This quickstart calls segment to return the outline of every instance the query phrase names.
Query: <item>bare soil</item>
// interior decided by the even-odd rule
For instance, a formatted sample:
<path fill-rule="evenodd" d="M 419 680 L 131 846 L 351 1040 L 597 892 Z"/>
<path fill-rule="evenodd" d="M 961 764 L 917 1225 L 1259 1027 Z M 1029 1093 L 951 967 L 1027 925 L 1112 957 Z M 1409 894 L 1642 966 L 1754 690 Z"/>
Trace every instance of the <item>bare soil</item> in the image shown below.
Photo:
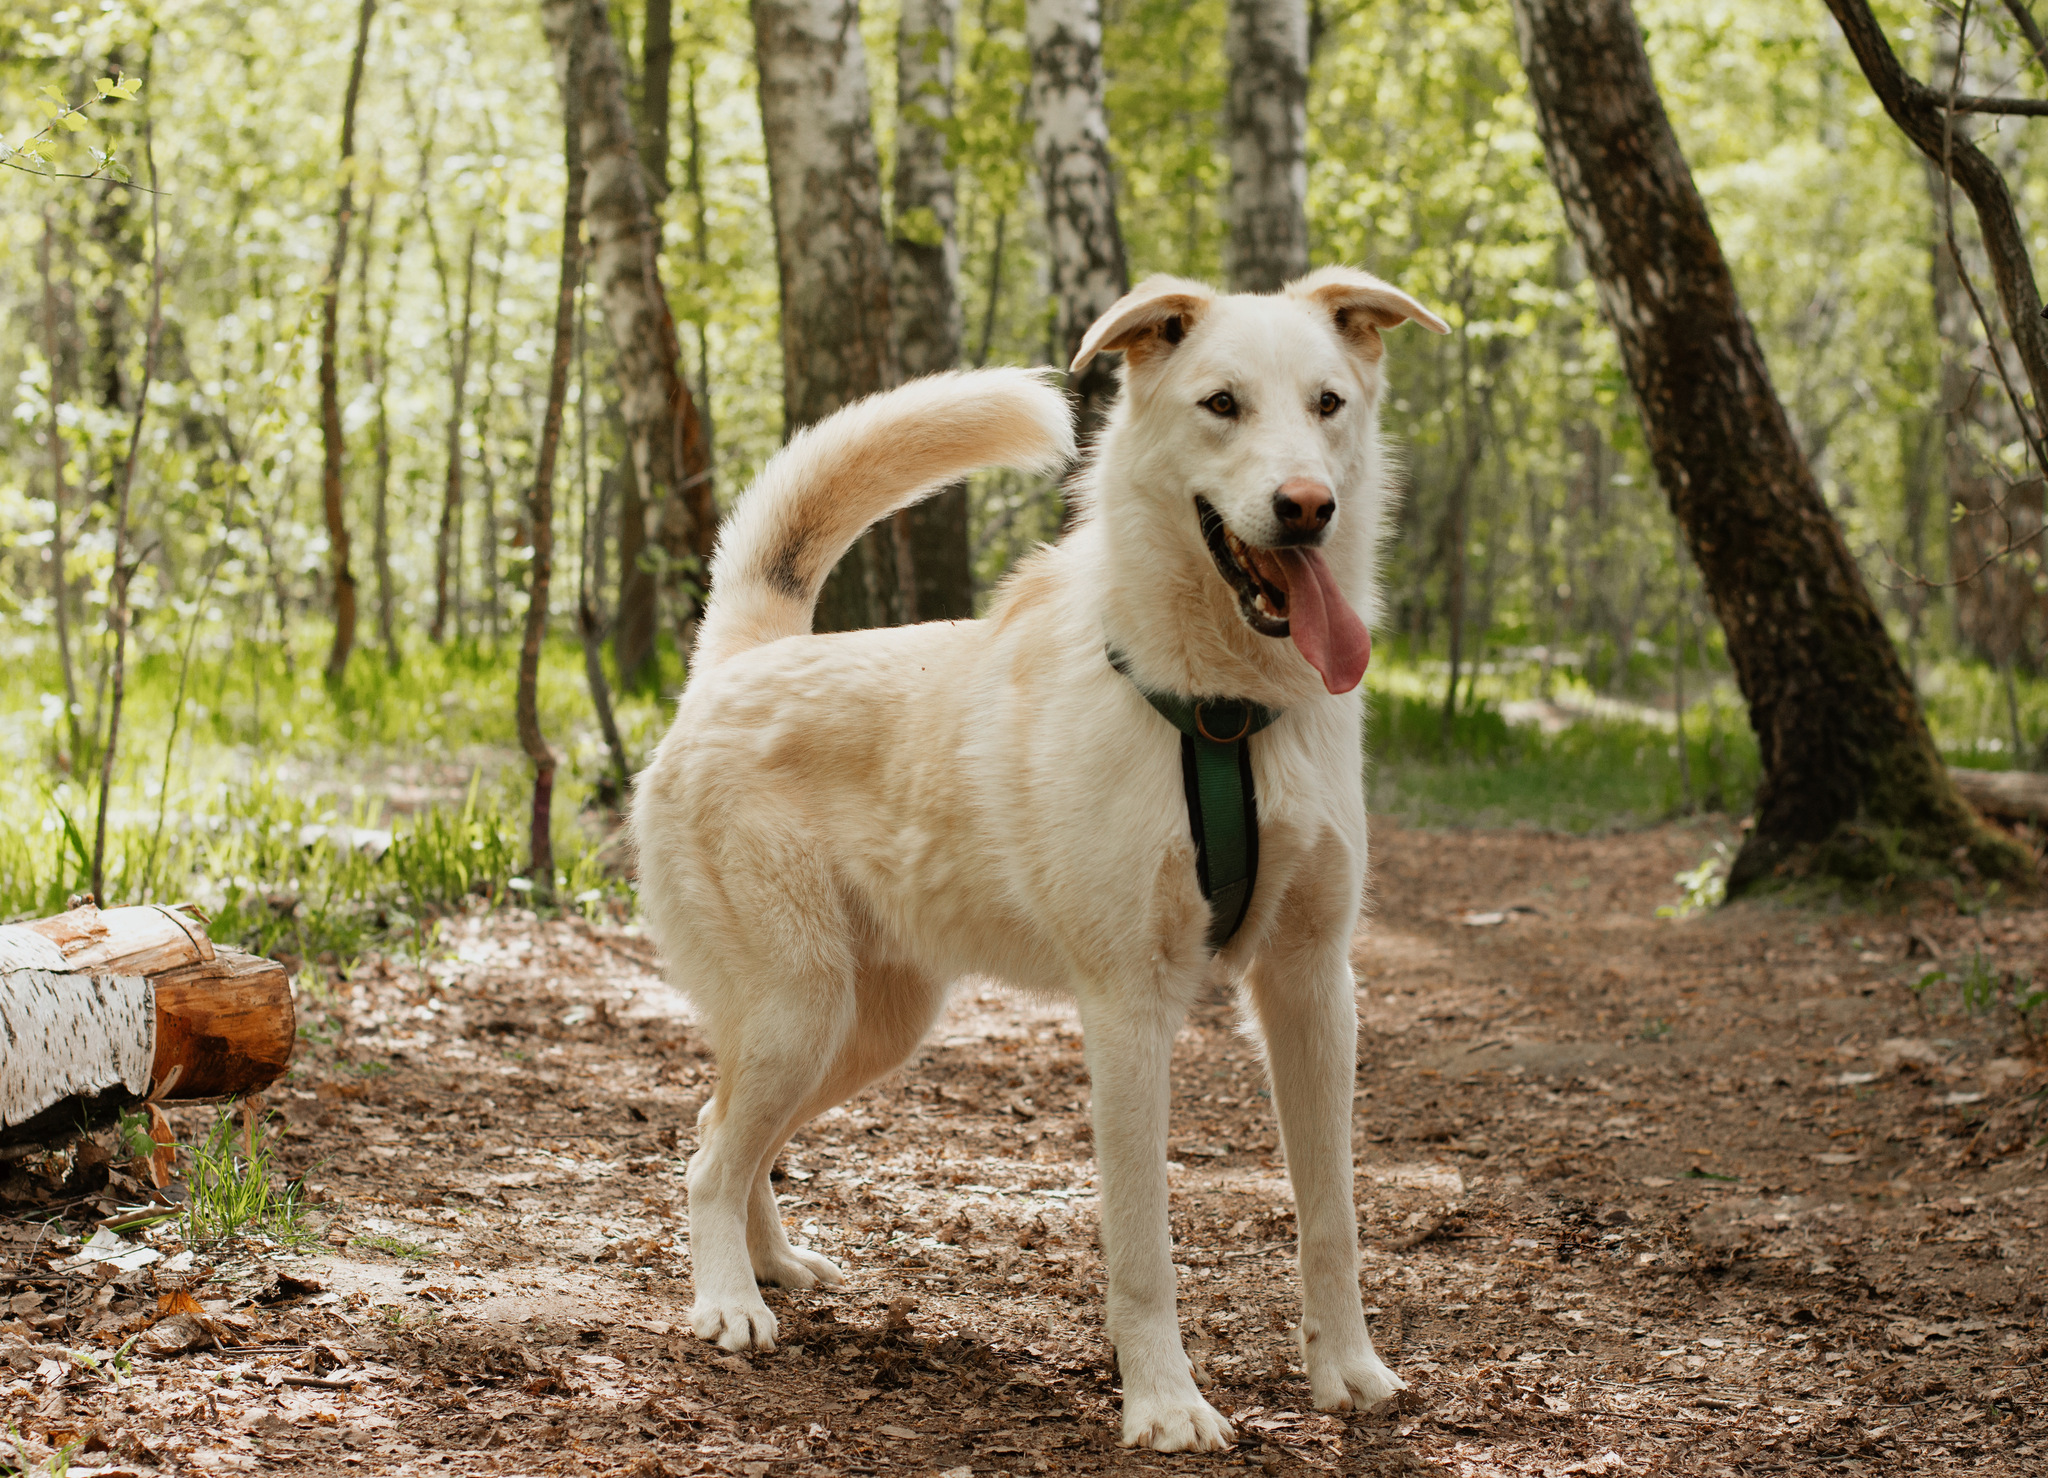
<path fill-rule="evenodd" d="M 1414 1391 L 1376 1414 L 1317 1414 L 1294 1358 L 1293 1212 L 1256 1051 L 1226 999 L 1198 1010 L 1177 1052 L 1171 1170 L 1184 1325 L 1200 1377 L 1241 1434 L 1234 1451 L 1198 1458 L 1118 1449 L 1115 1369 L 1103 1338 L 1085 1074 L 1072 1012 L 969 983 L 911 1069 L 811 1127 L 777 1172 L 792 1233 L 850 1270 L 845 1290 L 767 1294 L 785 1341 L 772 1357 L 731 1357 L 691 1337 L 682 1166 L 714 1068 L 634 931 L 503 915 L 454 921 L 424 967 L 367 961 L 324 1008 L 308 993 L 301 1064 L 270 1096 L 288 1126 L 280 1154 L 317 1188 L 316 1245 L 300 1255 L 252 1241 L 130 1273 L 49 1270 L 122 1186 L 0 1226 L 0 1412 L 29 1460 L 82 1440 L 71 1472 L 802 1474 L 1216 1471 L 1473 1474 L 2038 1473 L 2048 1469 L 2042 1218 L 2048 1212 L 2047 1075 L 2011 1012 L 1967 1013 L 1952 986 L 1911 987 L 1934 968 L 2048 971 L 2048 913 L 1827 913 L 1751 903 L 1681 920 L 1655 917 L 1715 834 L 1689 825 L 1597 839 L 1378 826 L 1375 916 L 1359 936 L 1358 1205 L 1374 1337 Z M 151 1356 L 183 1288 L 200 1348 Z M 137 1330 L 125 1374 L 104 1363 Z"/>

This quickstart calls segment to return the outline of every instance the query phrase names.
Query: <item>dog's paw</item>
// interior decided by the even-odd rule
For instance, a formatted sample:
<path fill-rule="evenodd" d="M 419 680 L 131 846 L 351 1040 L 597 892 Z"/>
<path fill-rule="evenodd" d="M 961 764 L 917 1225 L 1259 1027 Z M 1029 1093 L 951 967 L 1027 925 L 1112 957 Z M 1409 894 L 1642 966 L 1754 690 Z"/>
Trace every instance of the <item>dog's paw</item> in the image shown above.
<path fill-rule="evenodd" d="M 801 1248 L 785 1247 L 755 1262 L 754 1272 L 758 1282 L 788 1289 L 808 1289 L 821 1284 L 833 1287 L 845 1285 L 845 1276 L 835 1263 L 820 1254 Z"/>
<path fill-rule="evenodd" d="M 1323 1411 L 1370 1410 L 1407 1388 L 1406 1384 L 1370 1351 L 1310 1361 L 1308 1366 L 1314 1405 Z"/>
<path fill-rule="evenodd" d="M 701 1338 L 714 1341 L 722 1348 L 736 1353 L 752 1349 L 772 1353 L 777 1329 L 776 1318 L 756 1294 L 751 1303 L 738 1299 L 698 1301 L 691 1310 L 690 1321 L 694 1333 Z"/>
<path fill-rule="evenodd" d="M 1219 1451 L 1235 1442 L 1235 1433 L 1228 1421 L 1196 1393 L 1191 1382 L 1185 1393 L 1152 1397 L 1125 1397 L 1121 1445 L 1162 1451 Z"/>

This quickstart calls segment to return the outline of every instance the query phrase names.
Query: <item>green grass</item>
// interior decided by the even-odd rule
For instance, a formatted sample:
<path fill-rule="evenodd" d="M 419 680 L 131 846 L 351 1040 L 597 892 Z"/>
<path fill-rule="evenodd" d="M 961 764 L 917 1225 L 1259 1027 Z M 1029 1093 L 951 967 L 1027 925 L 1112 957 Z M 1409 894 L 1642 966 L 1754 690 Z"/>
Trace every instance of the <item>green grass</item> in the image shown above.
<path fill-rule="evenodd" d="M 301 1245 L 313 1239 L 304 1222 L 306 1207 L 303 1190 L 297 1181 L 280 1188 L 273 1183 L 274 1136 L 261 1124 L 246 1124 L 231 1106 L 222 1108 L 203 1138 L 191 1145 L 184 1224 L 185 1240 L 196 1247 L 216 1246 L 238 1236 L 260 1235 L 288 1245 Z"/>
<path fill-rule="evenodd" d="M 339 685 L 288 667 L 275 645 L 240 644 L 199 660 L 185 675 L 184 716 L 173 726 L 180 672 L 168 656 L 145 656 L 133 670 L 109 819 L 106 872 L 109 903 L 193 901 L 208 913 L 215 939 L 264 953 L 284 950 L 340 962 L 393 939 L 418 936 L 435 917 L 455 909 L 533 899 L 514 885 L 525 881 L 530 765 L 516 748 L 512 654 L 467 645 L 415 650 L 395 673 L 375 653 L 358 653 Z M 49 915 L 88 888 L 97 785 L 64 773 L 62 706 L 46 697 L 61 686 L 53 664 L 27 660 L 0 669 L 0 919 Z M 591 910 L 626 899 L 624 885 L 606 876 L 579 810 L 609 765 L 590 713 L 580 648 L 558 641 L 547 652 L 540 695 L 543 727 L 560 759 L 552 822 L 555 902 Z M 667 708 L 649 693 L 621 696 L 618 715 L 631 756 L 649 752 Z M 393 812 L 385 796 L 391 784 L 451 788 L 452 797 L 410 813 Z"/>
<path fill-rule="evenodd" d="M 1458 707 L 1446 745 L 1442 721 L 1442 678 L 1412 665 L 1378 662 L 1369 676 L 1368 795 L 1372 810 L 1418 825 L 1530 825 L 1579 833 L 1650 824 L 1683 813 L 1686 800 L 1676 733 L 1647 721 L 1612 719 L 1581 722 L 1552 735 L 1531 724 L 1511 724 L 1501 715 L 1500 698 L 1485 691 Z M 1743 713 L 1727 704 L 1690 706 L 1684 726 L 1694 809 L 1739 813 L 1747 808 L 1761 773 L 1757 752 Z"/>

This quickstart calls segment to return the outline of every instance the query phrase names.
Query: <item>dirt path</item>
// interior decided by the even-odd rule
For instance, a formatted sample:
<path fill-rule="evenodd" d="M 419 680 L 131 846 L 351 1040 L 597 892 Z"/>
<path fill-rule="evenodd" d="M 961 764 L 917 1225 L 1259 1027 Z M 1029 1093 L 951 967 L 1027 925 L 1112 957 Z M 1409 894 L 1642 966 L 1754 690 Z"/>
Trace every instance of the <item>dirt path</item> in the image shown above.
<path fill-rule="evenodd" d="M 1172 1177 L 1184 1323 L 1199 1370 L 1242 1438 L 1220 1458 L 1127 1453 L 1114 1446 L 1115 1378 L 1102 1335 L 1085 1078 L 1072 1013 L 969 986 L 909 1074 L 818 1123 L 785 1159 L 780 1184 L 793 1232 L 853 1272 L 846 1291 L 770 1295 L 786 1344 L 770 1358 L 725 1357 L 678 1328 L 690 1298 L 680 1166 L 711 1071 L 684 1010 L 631 934 L 500 918 L 454 925 L 451 956 L 421 971 L 372 965 L 347 984 L 275 1105 L 291 1121 L 286 1153 L 322 1190 L 320 1255 L 202 1260 L 187 1274 L 229 1348 L 135 1360 L 120 1384 L 62 1359 L 62 1347 L 107 1353 L 178 1278 L 158 1268 L 105 1283 L 38 1272 L 48 1236 L 15 1223 L 0 1256 L 44 1301 L 0 1329 L 0 1423 L 39 1440 L 98 1434 L 78 1464 L 302 1473 L 945 1474 L 1210 1471 L 1475 1474 L 1849 1472 L 2037 1474 L 2048 1465 L 2043 1072 L 1997 1019 L 1957 1015 L 1953 990 L 1911 991 L 1931 961 L 2048 971 L 2048 917 L 2039 911 L 1883 919 L 1745 906 L 1679 922 L 1653 917 L 1712 836 L 1680 826 L 1607 839 L 1405 831 L 1378 830 L 1377 916 L 1356 948 L 1363 1022 L 1356 1116 L 1365 1283 L 1377 1339 L 1415 1391 L 1390 1413 L 1320 1416 L 1291 1357 L 1293 1213 L 1256 1055 L 1224 1002 L 1201 1010 L 1177 1052 Z"/>

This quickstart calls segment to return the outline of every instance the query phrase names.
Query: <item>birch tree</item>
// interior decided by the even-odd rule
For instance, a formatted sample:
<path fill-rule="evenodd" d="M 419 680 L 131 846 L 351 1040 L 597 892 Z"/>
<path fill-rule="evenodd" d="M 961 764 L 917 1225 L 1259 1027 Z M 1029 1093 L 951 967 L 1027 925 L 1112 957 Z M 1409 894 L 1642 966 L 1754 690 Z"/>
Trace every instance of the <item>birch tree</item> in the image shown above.
<path fill-rule="evenodd" d="M 628 103 L 621 59 L 602 0 L 542 0 L 541 13 L 560 85 L 566 81 L 570 22 L 577 5 L 585 10 L 582 79 L 567 102 L 579 124 L 586 181 L 581 205 L 590 243 L 589 276 L 615 346 L 620 408 L 639 489 L 654 527 L 648 534 L 683 593 L 684 627 L 693 624 L 717 529 L 711 470 L 696 403 L 681 373 L 676 328 L 663 291 L 659 268 L 660 238 Z"/>
<path fill-rule="evenodd" d="M 893 318 L 901 373 L 907 379 L 955 368 L 961 353 L 961 310 L 956 291 L 960 257 L 955 231 L 955 181 L 947 131 L 952 117 L 958 0 L 904 0 L 897 39 L 897 118 L 892 251 Z M 896 542 L 903 620 L 957 619 L 972 616 L 972 584 L 967 487 L 962 482 L 898 515 L 908 527 Z"/>
<path fill-rule="evenodd" d="M 1046 208 L 1051 289 L 1054 302 L 1053 350 L 1062 369 L 1070 362 L 1089 326 L 1128 290 L 1128 272 L 1119 224 L 1103 94 L 1100 0 L 1026 0 L 1026 30 L 1030 61 L 1029 103 L 1035 127 L 1035 149 Z M 1116 388 L 1115 371 L 1106 358 L 1097 357 L 1074 384 L 1080 432 L 1084 440 L 1100 427 Z"/>
<path fill-rule="evenodd" d="M 1228 127 L 1231 176 L 1225 210 L 1228 222 L 1227 277 L 1233 291 L 1272 292 L 1309 270 L 1306 151 L 1309 24 L 1305 0 L 1229 0 L 1225 50 L 1229 63 Z"/>
<path fill-rule="evenodd" d="M 896 379 L 891 339 L 891 256 L 881 217 L 879 177 L 857 3 L 852 0 L 754 0 L 756 54 L 780 279 L 785 437 L 888 385 Z M 827 579 L 814 623 L 820 631 L 884 625 L 895 602 L 893 546 L 885 531 L 870 530 Z"/>

